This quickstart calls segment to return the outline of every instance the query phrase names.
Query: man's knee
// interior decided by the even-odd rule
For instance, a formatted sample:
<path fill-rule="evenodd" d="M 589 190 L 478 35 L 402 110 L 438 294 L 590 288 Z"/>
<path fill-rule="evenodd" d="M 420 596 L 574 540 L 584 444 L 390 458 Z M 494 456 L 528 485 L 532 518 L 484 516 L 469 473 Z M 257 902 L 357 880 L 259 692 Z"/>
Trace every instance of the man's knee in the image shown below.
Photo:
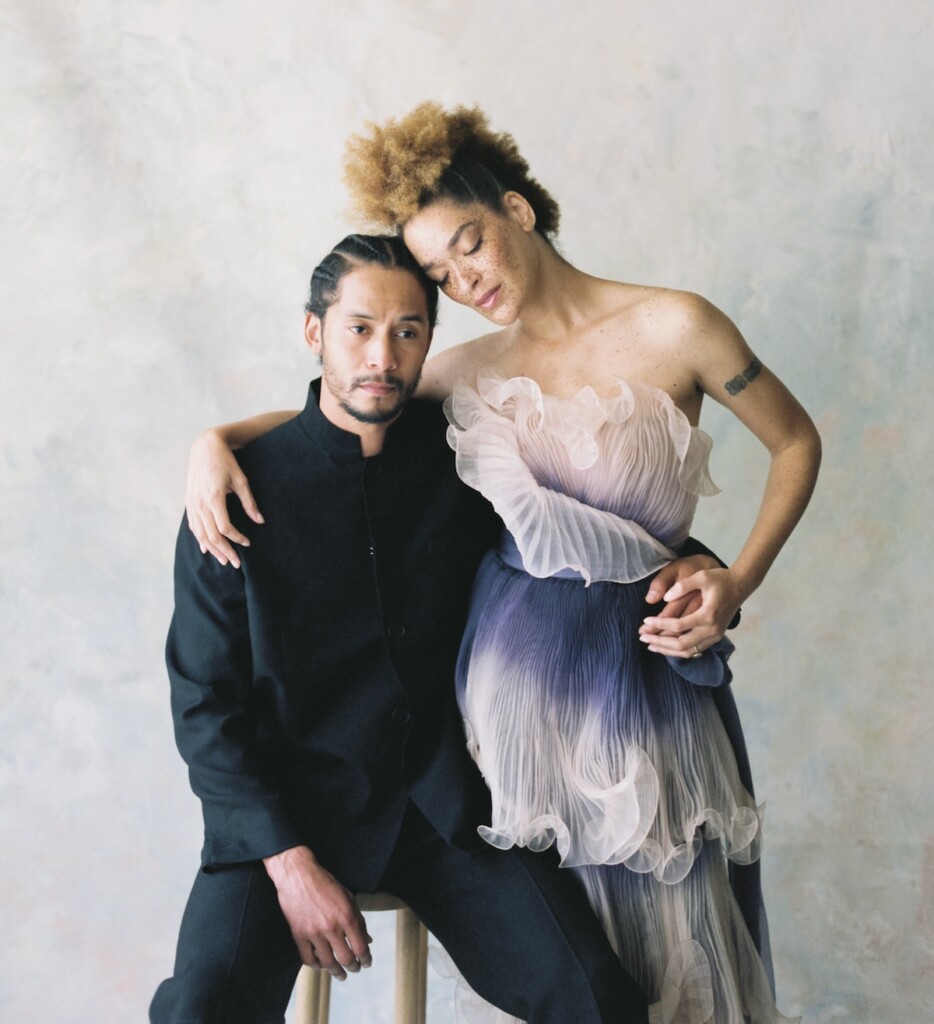
<path fill-rule="evenodd" d="M 150 1021 L 159 1024 L 281 1024 L 300 963 L 286 923 L 280 911 L 274 889 L 262 865 L 238 865 L 208 874 L 201 872 L 196 879 L 181 925 L 173 975 L 159 986 L 150 1008 Z"/>
<path fill-rule="evenodd" d="M 471 855 L 441 847 L 415 871 L 411 865 L 392 881 L 404 881 L 399 894 L 411 904 L 442 943 L 471 986 L 487 1000 L 520 1018 L 540 1024 L 644 1024 L 647 1018 L 645 997 L 622 968 L 574 875 L 558 867 L 555 856 L 514 849 L 505 852 L 490 850 Z"/>

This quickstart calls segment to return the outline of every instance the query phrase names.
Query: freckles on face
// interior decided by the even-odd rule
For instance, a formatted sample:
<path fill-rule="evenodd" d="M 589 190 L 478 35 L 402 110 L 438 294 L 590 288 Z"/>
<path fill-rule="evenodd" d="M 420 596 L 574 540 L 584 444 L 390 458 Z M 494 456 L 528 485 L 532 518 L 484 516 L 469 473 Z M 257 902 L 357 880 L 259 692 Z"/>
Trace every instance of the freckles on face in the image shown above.
<path fill-rule="evenodd" d="M 406 244 L 428 275 L 438 283 L 444 293 L 458 303 L 470 306 L 495 323 L 507 324 L 516 318 L 527 286 L 528 272 L 525 254 L 525 233 L 508 216 L 496 213 L 481 204 L 456 204 L 449 201 L 438 201 L 427 206 L 407 222 L 402 233 Z"/>

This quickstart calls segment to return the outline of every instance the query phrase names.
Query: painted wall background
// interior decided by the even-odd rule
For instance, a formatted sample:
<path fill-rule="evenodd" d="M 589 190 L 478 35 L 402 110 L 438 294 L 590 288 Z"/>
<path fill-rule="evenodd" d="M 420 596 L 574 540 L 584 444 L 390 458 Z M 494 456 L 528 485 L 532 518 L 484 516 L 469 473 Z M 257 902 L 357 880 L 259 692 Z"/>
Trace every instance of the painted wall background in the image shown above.
<path fill-rule="evenodd" d="M 154 986 L 170 969 L 175 933 L 200 849 L 200 816 L 172 742 L 161 648 L 171 609 L 171 562 L 189 442 L 201 427 L 263 408 L 300 405 L 312 368 L 300 331 L 307 273 L 346 228 L 339 168 L 344 137 L 369 119 L 401 114 L 425 98 L 482 104 L 495 126 L 511 129 L 541 180 L 563 201 L 563 252 L 592 273 L 701 291 L 726 311 L 814 414 L 826 443 L 822 481 L 804 522 L 744 614 L 735 682 L 761 794 L 769 798 L 765 873 L 782 1007 L 812 1022 L 919 1022 L 933 1006 L 934 847 L 930 790 L 931 336 L 934 319 L 931 57 L 934 15 L 925 0 L 754 3 L 512 0 L 308 3 L 201 0 L 3 0 L 0 4 L 0 205 L 3 372 L 0 376 L 0 674 L 0 916 L 0 1021 L 36 1024 L 118 1024 L 142 1020 Z M 713 470 L 725 493 L 704 505 L 695 532 L 732 558 L 752 520 L 766 466 L 762 451 L 716 407 L 703 420 L 717 441 Z M 376 970 L 336 991 L 333 1020 L 389 1021 L 386 975 Z M 439 345 L 464 339 L 483 325 L 468 312 L 445 307 Z M 449 987 L 432 979 L 432 1021 L 451 1020 Z M 391 922 L 375 920 L 378 956 L 391 960 Z"/>

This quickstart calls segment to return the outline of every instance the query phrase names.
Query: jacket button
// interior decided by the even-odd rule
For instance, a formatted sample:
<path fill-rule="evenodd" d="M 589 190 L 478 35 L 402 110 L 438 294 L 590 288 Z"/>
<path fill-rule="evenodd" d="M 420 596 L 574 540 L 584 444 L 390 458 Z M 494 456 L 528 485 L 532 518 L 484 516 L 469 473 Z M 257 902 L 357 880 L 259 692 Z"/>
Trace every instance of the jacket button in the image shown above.
<path fill-rule="evenodd" d="M 406 633 L 405 627 L 400 623 L 393 623 L 388 626 L 387 633 L 390 638 L 394 640 L 399 640 L 405 637 Z"/>
<path fill-rule="evenodd" d="M 399 724 L 408 724 L 411 718 L 410 712 L 402 708 L 395 708 L 392 713 L 392 721 Z"/>

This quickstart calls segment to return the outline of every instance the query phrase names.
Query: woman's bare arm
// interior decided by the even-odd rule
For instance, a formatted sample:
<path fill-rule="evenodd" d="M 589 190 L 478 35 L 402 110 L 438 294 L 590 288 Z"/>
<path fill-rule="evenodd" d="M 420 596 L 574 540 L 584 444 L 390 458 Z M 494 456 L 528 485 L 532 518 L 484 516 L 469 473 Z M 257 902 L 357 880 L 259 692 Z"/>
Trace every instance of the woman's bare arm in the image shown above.
<path fill-rule="evenodd" d="M 688 296 L 684 330 L 697 368 L 697 382 L 704 392 L 732 411 L 770 452 L 770 467 L 760 507 L 747 539 L 734 563 L 727 569 L 711 569 L 679 581 L 665 596 L 669 601 L 680 598 L 693 588 L 701 593 L 701 607 L 682 618 L 661 623 L 657 617 L 647 619 L 641 633 L 650 650 L 689 657 L 696 644 L 700 650 L 718 640 L 735 611 L 760 584 L 803 513 L 813 492 L 821 457 L 820 438 L 809 416 L 782 382 L 758 360 L 733 324 L 718 310 L 694 296 Z"/>

